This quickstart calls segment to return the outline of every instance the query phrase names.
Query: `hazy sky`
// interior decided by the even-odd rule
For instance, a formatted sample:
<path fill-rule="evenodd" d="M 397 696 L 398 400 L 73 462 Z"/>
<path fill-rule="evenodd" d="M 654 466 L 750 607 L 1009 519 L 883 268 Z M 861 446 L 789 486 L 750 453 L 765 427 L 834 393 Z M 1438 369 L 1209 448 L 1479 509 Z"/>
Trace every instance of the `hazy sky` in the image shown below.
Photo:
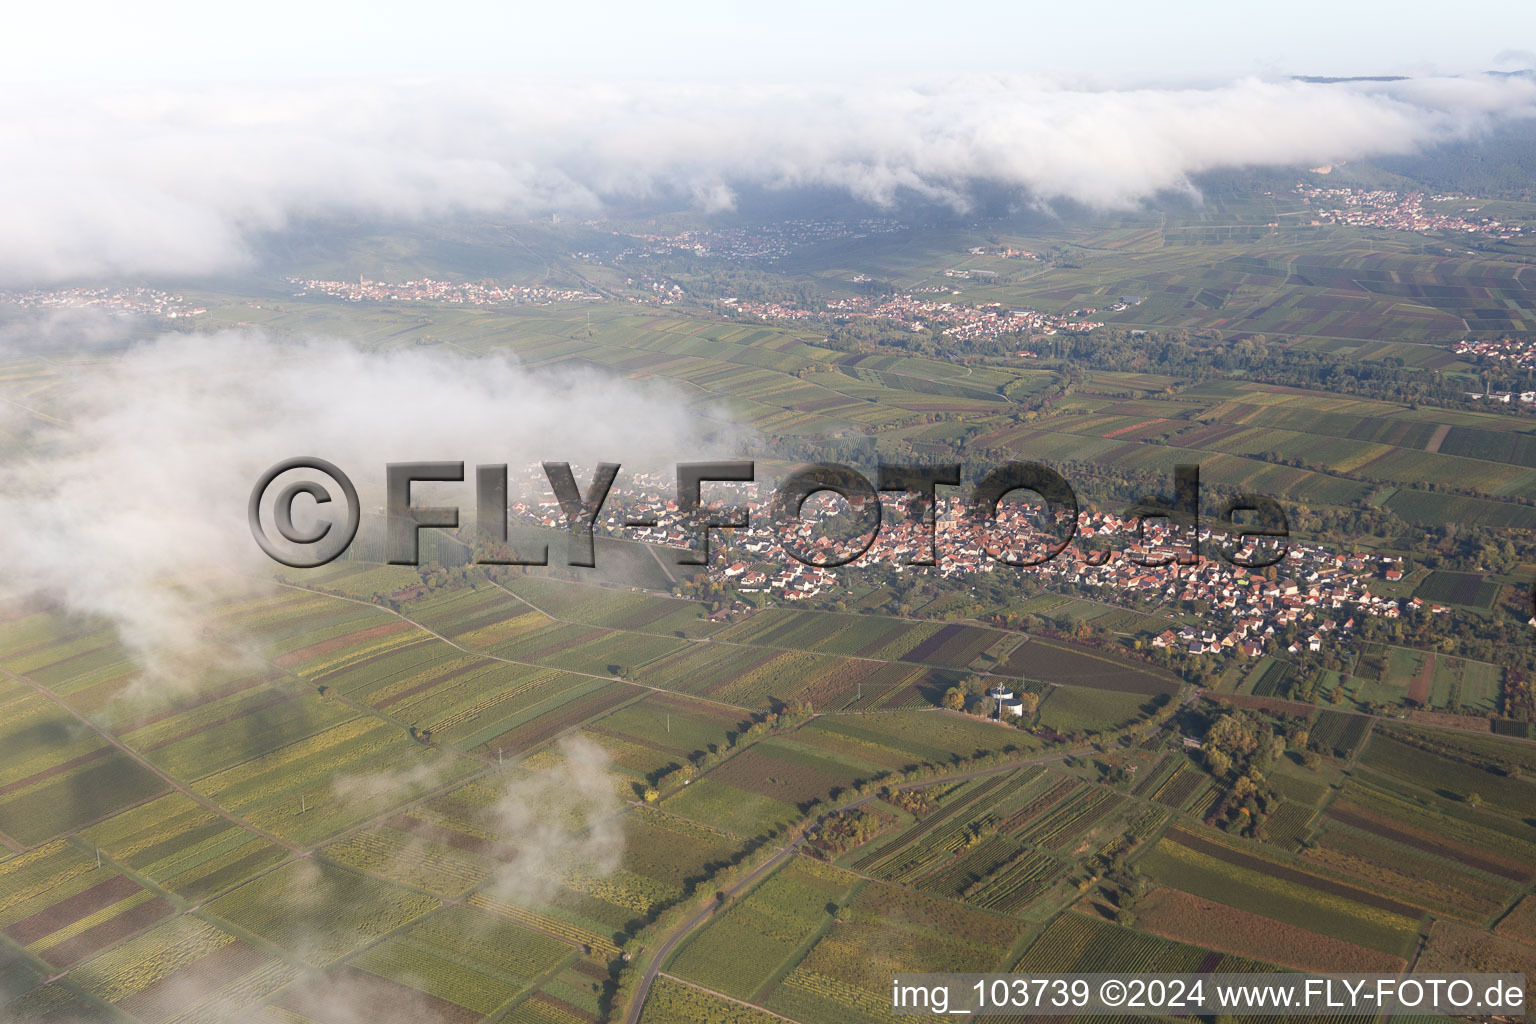
<path fill-rule="evenodd" d="M 596 217 L 612 204 L 725 212 L 750 190 L 829 189 L 888 209 L 913 199 L 968 212 L 980 187 L 1006 190 L 1015 202 L 1131 209 L 1163 193 L 1196 194 L 1201 173 L 1233 166 L 1307 167 L 1416 151 L 1536 115 L 1536 78 L 1475 74 L 1536 65 L 1536 2 L 1461 0 L 1452 14 L 1420 0 L 1356 3 L 1297 0 L 1263 9 L 1229 0 L 964 3 L 671 0 L 663 3 L 292 3 L 149 2 L 11 5 L 0 36 L 0 193 L 0 285 L 223 273 L 253 265 L 253 241 L 299 222 L 338 216 L 396 223 L 452 215 Z M 1325 85 L 1291 81 L 1289 74 L 1410 74 L 1411 81 Z"/>
<path fill-rule="evenodd" d="M 1201 80 L 1247 75 L 1311 74 L 1454 73 L 1536 64 L 1536 13 L 1536 4 L 1498 0 L 1461 0 L 1452 8 L 1425 0 L 1299 0 L 1277 5 L 1215 0 L 1175 0 L 1171 3 L 1117 0 L 964 2 L 782 0 L 540 3 L 458 0 L 430 3 L 272 1 L 257 6 L 194 2 L 64 2 L 10 5 L 0 39 L 0 80 L 14 82 L 243 80 L 457 74 L 575 78 L 826 80 L 871 76 L 918 80 L 974 73 L 1072 77 L 1077 84 Z"/>

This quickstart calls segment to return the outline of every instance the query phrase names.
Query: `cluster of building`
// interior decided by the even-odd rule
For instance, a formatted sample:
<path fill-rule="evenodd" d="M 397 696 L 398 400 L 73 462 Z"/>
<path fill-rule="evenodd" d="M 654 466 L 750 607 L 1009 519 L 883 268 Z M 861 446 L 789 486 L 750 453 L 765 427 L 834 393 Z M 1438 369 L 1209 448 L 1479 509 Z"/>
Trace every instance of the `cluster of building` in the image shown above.
<path fill-rule="evenodd" d="M 187 305 L 181 295 L 144 287 L 118 289 L 78 287 L 46 290 L 0 291 L 0 304 L 39 309 L 90 308 L 102 309 L 117 314 L 145 314 L 170 319 L 190 318 L 206 313 L 206 308 Z"/>
<path fill-rule="evenodd" d="M 1496 340 L 1461 340 L 1453 349 L 1457 355 L 1469 357 L 1480 364 L 1493 365 L 1505 370 L 1531 372 L 1536 370 L 1536 342 L 1530 339 L 1503 338 Z M 1465 392 L 1466 397 L 1473 400 L 1507 404 L 1520 403 L 1529 405 L 1536 404 L 1536 391 L 1512 392 L 1487 389 L 1480 392 Z"/>
<path fill-rule="evenodd" d="M 531 286 L 504 286 L 493 283 L 460 283 L 423 279 L 396 283 L 376 282 L 359 277 L 357 281 L 335 281 L 288 278 L 289 283 L 301 289 L 295 296 L 316 293 L 346 301 L 431 302 L 435 303 L 480 306 L 517 304 L 532 305 L 598 301 L 602 296 L 588 291 Z"/>
<path fill-rule="evenodd" d="M 1457 343 L 1453 350 L 1457 355 L 1468 356 L 1480 363 L 1485 363 L 1523 370 L 1536 370 L 1536 340 L 1528 338 L 1502 338 L 1495 340 L 1463 340 Z"/>
<path fill-rule="evenodd" d="M 1032 251 L 1005 245 L 995 246 L 976 246 L 969 249 L 970 254 L 979 256 L 988 255 L 1002 258 L 1036 260 L 1040 258 Z"/>
<path fill-rule="evenodd" d="M 1486 390 L 1481 392 L 1464 392 L 1465 396 L 1472 400 L 1508 404 L 1517 403 L 1526 404 L 1536 404 L 1536 391 L 1530 391 L 1518 392 Z"/>
<path fill-rule="evenodd" d="M 1506 240 L 1522 235 L 1522 225 L 1509 224 L 1487 217 L 1475 217 L 1479 207 L 1468 207 L 1459 212 L 1443 212 L 1425 208 L 1426 199 L 1430 203 L 1477 201 L 1457 193 L 1426 196 L 1423 192 L 1404 192 L 1350 188 L 1322 188 L 1298 183 L 1293 191 L 1307 203 L 1315 206 L 1313 223 L 1376 227 L 1423 233 L 1450 231 L 1483 234 Z"/>
<path fill-rule="evenodd" d="M 904 230 L 906 226 L 894 220 L 868 218 L 852 221 L 837 219 L 813 219 L 793 220 L 747 228 L 700 229 L 669 233 L 613 233 L 639 243 L 605 256 L 588 252 L 574 252 L 573 257 L 590 261 L 620 263 L 631 260 L 674 255 L 681 252 L 732 262 L 775 262 L 806 246 L 832 241 L 851 240 Z"/>
<path fill-rule="evenodd" d="M 913 293 L 893 296 L 853 297 L 826 300 L 824 305 L 811 307 L 785 302 L 753 302 L 730 298 L 721 301 L 733 312 L 766 320 L 829 323 L 851 319 L 883 319 L 916 333 L 938 325 L 944 334 L 960 341 L 1019 334 L 1050 335 L 1060 332 L 1084 333 L 1103 326 L 1103 321 L 1087 319 L 1098 311 L 1092 308 L 1076 309 L 1063 314 L 1045 313 L 1029 309 L 1009 309 L 998 303 L 967 304 L 916 297 Z"/>
<path fill-rule="evenodd" d="M 1044 580 L 1103 596 L 1111 604 L 1134 598 L 1163 605 L 1203 603 L 1219 629 L 1190 630 L 1154 640 L 1153 647 L 1173 646 L 1190 654 L 1260 654 L 1270 637 L 1298 626 L 1311 626 L 1314 634 L 1306 642 L 1315 651 L 1328 636 L 1349 636 L 1363 615 L 1399 618 L 1407 609 L 1424 607 L 1418 597 L 1405 601 L 1371 591 L 1371 579 L 1402 579 L 1396 559 L 1362 555 L 1341 555 L 1313 545 L 1290 542 L 1272 581 L 1265 572 L 1236 566 L 1211 553 L 1223 539 L 1203 528 L 1198 539 L 1205 557 L 1193 558 L 1194 541 L 1187 530 L 1162 519 L 1137 520 L 1102 512 L 1080 512 L 1077 536 L 1081 540 L 1035 566 L 1017 567 L 1000 560 L 1037 561 L 1056 546 L 1038 511 L 1004 507 L 994 521 L 972 522 L 960 501 L 940 498 L 935 516 L 936 566 L 927 570 L 955 580 L 979 572 L 1029 572 Z M 733 549 L 752 558 L 713 565 L 710 573 L 740 590 L 775 593 L 792 600 L 815 596 L 836 586 L 836 571 L 802 566 L 776 536 L 737 539 Z M 904 519 L 903 499 L 891 502 L 895 526 L 882 529 L 866 552 L 849 565 L 856 569 L 882 564 L 901 572 L 908 559 L 927 555 L 926 533 Z M 793 536 L 800 545 L 820 532 L 818 518 L 811 512 Z M 1441 615 L 1449 609 L 1436 604 L 1429 609 Z"/>
<path fill-rule="evenodd" d="M 676 282 L 669 279 L 660 279 L 647 275 L 642 275 L 638 281 L 635 277 L 626 278 L 625 285 L 632 290 L 625 297 L 627 301 L 633 304 L 654 305 L 673 305 L 685 300 L 685 290 Z"/>
<path fill-rule="evenodd" d="M 919 571 L 961 581 L 975 572 L 1033 573 L 1034 579 L 1114 604 L 1129 605 L 1132 599 L 1164 606 L 1204 606 L 1205 624 L 1167 631 L 1151 640 L 1151 647 L 1195 655 L 1259 656 L 1277 635 L 1307 631 L 1286 649 L 1320 651 L 1327 642 L 1353 635 L 1364 616 L 1396 619 L 1412 609 L 1447 615 L 1447 606 L 1390 596 L 1383 585 L 1403 579 L 1402 562 L 1390 556 L 1339 553 L 1291 539 L 1274 571 L 1237 566 L 1215 554 L 1225 539 L 1202 527 L 1197 539 L 1189 529 L 1160 518 L 1137 519 L 1099 511 L 1080 511 L 1074 542 L 1048 558 L 1061 543 L 1038 507 L 1005 502 L 992 520 L 976 521 L 959 499 L 940 497 L 930 513 L 931 529 L 914 517 L 911 495 L 883 495 L 881 527 L 864 552 L 845 566 L 830 565 L 856 552 L 868 534 L 851 541 L 832 541 L 833 524 L 869 511 L 857 503 L 808 503 L 794 525 L 776 523 L 767 506 L 745 485 L 712 484 L 708 514 L 735 508 L 749 513 L 749 528 L 712 532 L 709 578 L 742 594 L 768 594 L 789 603 L 834 593 L 843 572 L 885 567 L 897 572 Z M 695 546 L 695 532 L 662 481 L 641 476 L 606 503 L 600 526 L 613 535 L 674 548 Z M 513 505 L 513 517 L 550 528 L 563 528 L 565 519 L 543 480 L 531 473 L 524 492 L 547 495 Z M 1252 540 L 1244 560 L 1263 550 Z M 1039 564 L 1011 566 L 1002 559 Z M 825 564 L 807 566 L 802 557 Z"/>
<path fill-rule="evenodd" d="M 1179 579 L 1159 588 L 1162 600 L 1203 601 L 1222 627 L 1169 630 L 1151 640 L 1153 648 L 1172 648 L 1192 655 L 1234 653 L 1257 658 L 1279 631 L 1297 628 L 1309 629 L 1305 636 L 1286 645 L 1287 653 L 1319 652 L 1330 639 L 1351 636 L 1363 615 L 1395 620 L 1410 610 L 1427 610 L 1433 614 L 1448 614 L 1447 606 L 1426 603 L 1419 597 L 1401 599 L 1371 592 L 1371 579 L 1402 579 L 1394 559 L 1369 556 L 1343 556 L 1314 547 L 1293 545 L 1275 580 L 1234 567 L 1218 559 L 1207 559 L 1181 573 Z"/>

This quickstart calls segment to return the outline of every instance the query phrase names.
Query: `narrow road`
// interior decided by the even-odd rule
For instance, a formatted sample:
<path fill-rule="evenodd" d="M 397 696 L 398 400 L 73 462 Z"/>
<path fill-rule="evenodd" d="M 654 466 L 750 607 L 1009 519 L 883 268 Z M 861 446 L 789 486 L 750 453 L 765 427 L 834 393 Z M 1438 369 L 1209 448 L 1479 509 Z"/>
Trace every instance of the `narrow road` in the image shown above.
<path fill-rule="evenodd" d="M 409 616 L 377 603 L 319 590 L 275 579 L 269 581 L 265 581 L 284 588 L 357 604 L 393 615 L 463 654 L 502 663 L 541 670 L 553 670 L 584 677 L 624 683 L 639 689 L 660 693 L 676 694 L 681 692 L 615 676 L 582 671 L 575 669 L 508 658 L 461 645 Z M 708 697 L 686 695 L 692 699 L 748 712 L 760 710 Z M 502 590 L 555 621 L 575 621 L 557 619 L 493 581 L 488 581 L 496 588 Z"/>
<path fill-rule="evenodd" d="M 626 1020 L 628 1024 L 638 1024 L 643 1008 L 651 987 L 660 971 L 661 965 L 676 947 L 709 918 L 722 905 L 720 900 L 714 899 L 696 915 L 681 926 L 659 947 L 639 985 Z M 775 869 L 787 859 L 795 854 L 804 840 L 803 835 L 751 872 L 727 892 L 727 896 L 735 895 Z"/>
<path fill-rule="evenodd" d="M 301 856 L 308 856 L 306 851 L 238 817 L 157 767 L 147 759 L 79 712 L 42 685 L 27 677 L 0 668 L 0 674 L 28 686 L 47 699 L 176 790 L 227 820 L 267 840 Z"/>
<path fill-rule="evenodd" d="M 650 990 L 665 960 L 685 939 L 710 918 L 722 904 L 716 898 L 693 917 L 678 927 L 657 950 L 637 988 L 625 1024 L 637 1024 Z M 1058 762 L 1079 755 L 1091 747 L 962 772 L 944 775 L 896 787 L 901 790 L 910 790 L 1009 772 L 1031 765 Z M 851 803 L 827 812 L 802 829 L 798 838 L 750 873 L 727 892 L 727 896 L 733 896 L 747 888 L 797 853 L 809 832 L 830 814 L 857 808 L 878 798 L 877 794 L 871 794 Z"/>
<path fill-rule="evenodd" d="M 711 635 L 676 638 L 685 642 L 695 644 L 713 644 L 755 650 L 768 650 L 786 653 L 809 653 L 827 657 L 879 665 L 906 665 L 952 672 L 960 671 L 986 679 L 994 679 L 1017 684 L 1025 677 L 972 666 L 962 669 L 953 664 L 920 661 L 896 660 L 853 654 L 838 654 L 822 651 L 810 651 L 802 647 L 788 647 L 765 643 L 727 640 Z M 485 577 L 487 582 L 533 610 L 542 614 L 554 621 L 598 629 L 612 629 L 618 632 L 635 633 L 640 635 L 675 638 L 673 633 L 660 633 L 601 626 L 585 621 L 560 617 L 544 609 L 496 580 Z M 1024 641 L 1031 640 L 1031 635 L 1020 630 L 988 623 L 973 619 L 954 620 L 950 622 L 877 613 L 855 613 L 905 623 L 918 623 L 961 624 L 1022 637 Z M 382 606 L 341 596 L 341 600 L 350 600 L 396 614 L 407 621 L 419 625 L 404 615 Z M 691 698 L 741 708 L 745 706 L 729 704 L 716 699 L 689 694 L 683 694 Z M 323 596 L 338 596 L 278 581 L 280 585 L 303 590 Z M 630 680 L 625 680 L 660 692 L 681 693 Z M 1125 611 L 1124 607 L 1095 601 L 1117 611 Z M 1155 671 L 1167 671 L 1149 663 L 1148 668 Z M 467 653 L 480 653 L 460 647 Z M 1072 643 L 1062 637 L 1061 642 Z M 839 710 L 826 713 L 844 713 Z M 503 662 L 511 659 L 497 658 Z M 519 662 L 511 662 L 517 664 L 534 664 Z"/>
<path fill-rule="evenodd" d="M 678 579 L 660 557 L 656 545 L 646 543 L 645 547 L 657 565 L 670 582 L 675 585 L 679 583 Z"/>
<path fill-rule="evenodd" d="M 750 1010 L 757 1014 L 763 1014 L 793 1024 L 802 1024 L 802 1023 L 752 1003 L 709 988 L 665 972 L 661 972 L 661 976 L 689 988 L 706 993 L 720 1000 L 740 1006 Z"/>

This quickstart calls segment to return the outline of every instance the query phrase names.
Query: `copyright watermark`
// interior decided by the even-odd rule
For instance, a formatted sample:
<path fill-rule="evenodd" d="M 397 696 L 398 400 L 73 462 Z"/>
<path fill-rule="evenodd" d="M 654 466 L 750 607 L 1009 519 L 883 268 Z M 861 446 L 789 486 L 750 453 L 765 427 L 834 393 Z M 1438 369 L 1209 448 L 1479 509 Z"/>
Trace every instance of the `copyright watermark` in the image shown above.
<path fill-rule="evenodd" d="M 269 557 L 289 567 L 310 568 L 327 564 L 343 554 L 356 536 L 361 521 L 361 507 L 357 491 L 349 477 L 329 461 L 313 457 L 296 457 L 277 463 L 261 475 L 251 493 L 248 504 L 248 521 L 257 543 Z M 265 499 L 279 478 L 300 470 L 324 474 L 341 493 L 344 513 L 339 530 L 335 521 L 320 518 L 307 530 L 300 530 L 293 522 L 293 508 L 300 494 L 306 495 L 318 505 L 333 504 L 333 494 L 324 484 L 308 479 L 291 481 L 278 490 L 272 503 L 273 527 L 284 542 L 306 554 L 294 554 L 274 541 L 263 522 L 262 511 Z"/>
<path fill-rule="evenodd" d="M 961 486 L 962 465 L 881 464 L 874 480 L 850 466 L 828 463 L 800 467 L 782 477 L 766 510 L 785 552 L 803 565 L 826 568 L 849 564 L 868 551 L 883 527 L 882 493 L 905 495 L 918 539 L 905 564 L 936 565 L 937 529 L 933 516 L 938 488 Z M 296 457 L 275 464 L 259 477 L 248 499 L 248 523 L 259 547 L 275 561 L 297 569 L 323 566 L 344 554 L 358 533 L 362 511 L 357 489 L 345 472 L 322 458 Z M 1070 483 L 1054 469 L 1034 462 L 1009 462 L 982 473 L 969 490 L 965 519 L 972 535 L 994 562 L 1020 567 L 1039 565 L 1060 556 L 1077 534 L 1080 503 Z M 684 545 L 678 565 L 708 565 L 712 532 L 750 528 L 752 509 L 703 500 L 705 483 L 753 483 L 758 475 L 754 461 L 683 462 L 675 466 L 676 497 L 667 509 Z M 387 563 L 418 566 L 422 530 L 457 530 L 461 525 L 461 507 L 413 504 L 413 484 L 465 482 L 463 461 L 388 463 L 384 468 Z M 1224 505 L 1214 525 L 1224 539 L 1214 545 L 1223 561 L 1249 570 L 1273 565 L 1285 558 L 1289 526 L 1284 510 L 1273 498 L 1242 494 Z M 596 530 L 621 466 L 600 462 L 584 489 L 567 462 L 541 464 L 567 532 L 566 566 L 596 567 Z M 488 464 L 473 469 L 475 530 L 487 544 L 476 550 L 477 565 L 549 565 L 549 548 L 522 556 L 508 549 L 509 496 L 507 464 Z M 1150 520 L 1175 520 L 1191 528 L 1194 546 L 1175 557 L 1180 565 L 1199 560 L 1200 482 L 1198 465 L 1175 466 L 1173 499 L 1140 503 L 1132 509 L 1140 532 Z M 810 498 L 827 492 L 843 498 L 860 538 L 834 550 L 807 537 L 804 509 Z M 1035 496 L 1041 511 L 1033 528 L 1023 532 L 1001 516 L 1004 499 L 1021 492 Z M 622 518 L 621 528 L 656 529 L 658 514 Z M 303 505 L 305 526 L 298 526 L 294 511 Z"/>
<path fill-rule="evenodd" d="M 1526 1009 L 1526 982 L 1523 974 L 1310 975 L 1294 973 L 1131 974 L 1087 973 L 1042 975 L 1006 974 L 898 974 L 891 983 L 891 1010 L 898 1015 L 1079 1015 L 1190 1016 L 1234 1015 L 1373 1016 L 1384 1013 L 1522 1016 Z"/>

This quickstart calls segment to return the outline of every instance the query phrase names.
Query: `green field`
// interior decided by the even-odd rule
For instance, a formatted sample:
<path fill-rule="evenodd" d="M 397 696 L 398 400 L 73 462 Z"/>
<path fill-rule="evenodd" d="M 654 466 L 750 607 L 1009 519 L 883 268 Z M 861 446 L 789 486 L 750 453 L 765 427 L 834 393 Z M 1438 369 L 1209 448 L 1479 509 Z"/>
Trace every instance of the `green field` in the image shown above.
<path fill-rule="evenodd" d="M 1140 861 L 1142 868 L 1164 884 L 1231 906 L 1263 914 L 1277 920 L 1395 955 L 1405 955 L 1418 927 L 1418 916 L 1408 916 L 1402 910 L 1361 902 L 1370 898 L 1366 891 L 1324 887 L 1322 880 L 1302 873 L 1287 875 L 1269 862 L 1256 858 L 1222 852 L 1228 848 L 1206 841 L 1197 848 L 1166 839 Z"/>
<path fill-rule="evenodd" d="M 152 658 L 93 579 L 0 601 L 0 1019 L 20 1022 L 419 1021 L 596 1024 L 812 1024 L 889 1022 L 889 978 L 902 972 L 1235 971 L 1361 967 L 1395 974 L 1447 923 L 1520 944 L 1536 879 L 1536 757 L 1522 707 L 1536 519 L 1536 435 L 1528 408 L 1467 399 L 1467 390 L 1525 386 L 1516 372 L 1454 353 L 1455 342 L 1536 333 L 1529 244 L 1324 225 L 1284 185 L 1202 184 L 1202 203 L 1065 217 L 976 215 L 788 247 L 774 258 L 716 259 L 704 247 L 655 241 L 694 214 L 565 225 L 510 222 L 350 236 L 346 258 L 307 245 L 279 258 L 340 280 L 437 275 L 595 291 L 594 301 L 494 306 L 338 301 L 267 280 L 186 290 L 207 315 L 173 327 L 203 341 L 222 328 L 351 340 L 365 356 L 506 356 L 534 375 L 643 385 L 711 439 L 742 445 L 766 486 L 792 463 L 964 465 L 965 480 L 1011 460 L 1044 462 L 1070 478 L 1091 524 L 1168 488 L 1175 465 L 1199 465 L 1207 506 L 1250 492 L 1282 501 L 1302 552 L 1268 570 L 1125 568 L 1123 591 L 1066 551 L 1056 574 L 1007 570 L 985 539 L 966 549 L 988 572 L 889 563 L 841 570 L 804 592 L 744 582 L 794 568 L 738 530 L 714 534 L 730 576 L 678 564 L 679 532 L 647 547 L 611 506 L 592 573 L 563 565 L 549 496 L 533 496 L 510 531 L 519 551 L 550 544 L 551 567 L 479 566 L 467 486 L 462 529 L 423 531 L 423 567 L 384 565 L 386 521 L 370 499 L 356 544 L 331 566 L 253 575 L 202 564 L 145 591 L 189 612 L 172 657 Z M 69 448 L 77 375 L 120 352 L 0 353 L 0 449 L 27 461 Z M 975 337 L 826 312 L 827 302 L 873 295 L 1090 317 L 1106 326 Z M 1258 729 L 1227 771 L 1206 740 L 1226 713 Z M 1264 651 L 1191 653 L 1158 636 L 1188 628 Z M 987 718 L 995 685 L 1036 697 L 1033 714 Z M 807 316 L 759 319 L 741 310 L 766 296 Z M 1353 579 L 1356 598 L 1330 603 L 1328 586 Z M 1243 600 L 1276 596 L 1255 626 Z M 661 970 L 637 1009 L 639 980 Z"/>

